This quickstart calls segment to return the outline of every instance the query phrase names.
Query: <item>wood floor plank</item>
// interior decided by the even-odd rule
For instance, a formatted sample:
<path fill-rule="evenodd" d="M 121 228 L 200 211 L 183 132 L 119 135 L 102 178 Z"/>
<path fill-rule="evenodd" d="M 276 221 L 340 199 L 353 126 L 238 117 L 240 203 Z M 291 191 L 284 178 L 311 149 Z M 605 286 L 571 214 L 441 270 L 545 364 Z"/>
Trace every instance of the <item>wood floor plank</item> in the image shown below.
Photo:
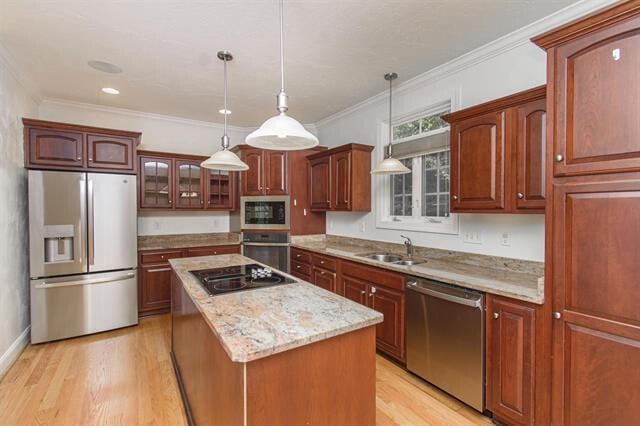
<path fill-rule="evenodd" d="M 170 317 L 165 315 L 144 319 L 137 326 L 89 336 L 27 347 L 0 382 L 0 425 L 186 425 L 186 419 L 169 354 L 170 342 Z M 377 425 L 491 425 L 491 420 L 396 365 L 384 357 L 377 356 Z"/>

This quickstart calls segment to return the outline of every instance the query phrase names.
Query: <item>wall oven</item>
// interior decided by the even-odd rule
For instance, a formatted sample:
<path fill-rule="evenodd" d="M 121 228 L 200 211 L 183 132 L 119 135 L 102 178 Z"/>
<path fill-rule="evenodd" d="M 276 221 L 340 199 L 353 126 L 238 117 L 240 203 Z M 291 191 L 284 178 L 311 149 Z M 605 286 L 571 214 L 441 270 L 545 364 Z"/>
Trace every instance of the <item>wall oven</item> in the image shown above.
<path fill-rule="evenodd" d="M 290 230 L 290 196 L 246 196 L 241 198 L 241 230 Z"/>
<path fill-rule="evenodd" d="M 274 232 L 244 231 L 242 245 L 243 255 L 284 272 L 289 273 L 289 261 L 290 257 L 289 252 L 289 232 Z"/>

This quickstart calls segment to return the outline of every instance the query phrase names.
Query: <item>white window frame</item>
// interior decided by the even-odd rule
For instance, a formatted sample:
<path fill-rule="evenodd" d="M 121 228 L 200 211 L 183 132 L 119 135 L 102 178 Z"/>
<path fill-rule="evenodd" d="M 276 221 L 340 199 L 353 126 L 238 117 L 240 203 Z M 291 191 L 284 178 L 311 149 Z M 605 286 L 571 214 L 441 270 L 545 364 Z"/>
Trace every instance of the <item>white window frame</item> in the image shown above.
<path fill-rule="evenodd" d="M 447 149 L 437 149 L 430 152 L 424 153 L 413 158 L 412 173 L 417 176 L 413 179 L 412 190 L 412 216 L 394 216 L 390 215 L 391 181 L 389 176 L 380 175 L 376 176 L 374 182 L 376 186 L 376 227 L 382 229 L 403 230 L 407 231 L 459 235 L 459 216 L 452 212 L 449 217 L 421 217 L 422 187 L 422 175 L 423 171 L 421 165 L 423 155 L 443 151 Z M 458 105 L 457 96 L 453 96 L 445 101 L 434 104 L 428 108 L 400 117 L 392 119 L 392 125 L 400 124 L 422 116 L 430 115 L 441 111 L 447 107 L 452 111 L 456 110 Z M 382 161 L 389 133 L 389 121 L 378 121 L 378 136 L 376 145 L 377 157 L 376 162 Z M 441 133 L 449 130 L 448 127 L 393 141 L 397 143 L 424 137 L 431 134 Z"/>
<path fill-rule="evenodd" d="M 425 117 L 440 113 L 446 110 L 451 111 L 452 103 L 449 99 L 445 101 L 440 102 L 429 107 L 428 109 L 398 117 L 393 119 L 393 125 L 394 127 L 416 120 L 416 119 Z M 398 139 L 394 139 L 393 143 L 400 143 L 422 138 L 433 135 L 445 132 L 450 130 L 450 126 L 448 125 L 442 128 L 420 133 L 410 136 Z M 388 133 L 388 126 L 387 131 Z"/>

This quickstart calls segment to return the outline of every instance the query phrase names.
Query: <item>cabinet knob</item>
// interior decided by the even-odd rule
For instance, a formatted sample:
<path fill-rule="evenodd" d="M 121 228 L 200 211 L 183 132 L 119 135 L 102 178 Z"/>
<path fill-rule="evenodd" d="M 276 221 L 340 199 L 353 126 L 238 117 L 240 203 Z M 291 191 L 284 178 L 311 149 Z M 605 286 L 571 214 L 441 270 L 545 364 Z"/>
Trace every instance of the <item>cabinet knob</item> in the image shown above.
<path fill-rule="evenodd" d="M 324 271 L 320 271 L 320 274 L 323 275 L 326 273 Z"/>
<path fill-rule="evenodd" d="M 299 269 L 302 267 L 300 265 L 296 265 L 296 268 Z"/>
<path fill-rule="evenodd" d="M 91 157 L 89 157 L 89 161 L 93 161 L 93 158 Z"/>
<path fill-rule="evenodd" d="M 452 196 L 453 200 L 458 200 L 458 196 L 456 195 L 454 195 Z"/>
<path fill-rule="evenodd" d="M 371 287 L 370 291 L 372 295 L 376 293 L 376 291 L 377 291 L 375 287 Z"/>
<path fill-rule="evenodd" d="M 324 261 L 320 261 L 320 264 L 324 264 L 326 262 Z"/>
<path fill-rule="evenodd" d="M 172 204 L 172 200 L 168 200 L 168 203 L 171 204 Z"/>
<path fill-rule="evenodd" d="M 213 254 L 216 255 L 217 255 L 217 251 L 214 251 Z"/>
<path fill-rule="evenodd" d="M 361 295 L 363 295 L 367 292 L 363 290 L 362 290 L 361 293 Z"/>
<path fill-rule="evenodd" d="M 564 159 L 563 155 L 559 154 L 558 153 L 555 157 L 555 161 L 558 162 L 564 161 L 562 160 Z"/>
<path fill-rule="evenodd" d="M 296 257 L 299 258 L 302 256 L 299 254 L 297 254 Z"/>
<path fill-rule="evenodd" d="M 500 318 L 499 317 L 499 313 L 498 312 L 494 312 L 493 314 L 493 318 L 496 319 Z"/>
<path fill-rule="evenodd" d="M 556 311 L 557 312 L 553 312 L 553 318 L 556 319 L 560 319 L 562 318 L 562 314 L 560 312 Z"/>
<path fill-rule="evenodd" d="M 78 155 L 77 160 L 81 160 L 83 158 L 79 156 Z"/>
<path fill-rule="evenodd" d="M 518 199 L 522 199 L 524 198 L 524 194 L 519 192 L 517 193 L 517 197 Z"/>

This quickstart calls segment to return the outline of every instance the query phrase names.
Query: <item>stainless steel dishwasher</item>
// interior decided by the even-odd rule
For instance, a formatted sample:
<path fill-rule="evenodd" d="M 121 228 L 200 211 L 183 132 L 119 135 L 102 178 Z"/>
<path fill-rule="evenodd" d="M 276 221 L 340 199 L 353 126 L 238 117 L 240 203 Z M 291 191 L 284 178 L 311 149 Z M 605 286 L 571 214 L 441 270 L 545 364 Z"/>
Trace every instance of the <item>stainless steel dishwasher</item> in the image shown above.
<path fill-rule="evenodd" d="M 407 276 L 406 308 L 407 336 L 407 368 L 414 373 L 481 412 L 484 410 L 484 295 L 478 292 L 464 289 L 433 281 Z"/>

